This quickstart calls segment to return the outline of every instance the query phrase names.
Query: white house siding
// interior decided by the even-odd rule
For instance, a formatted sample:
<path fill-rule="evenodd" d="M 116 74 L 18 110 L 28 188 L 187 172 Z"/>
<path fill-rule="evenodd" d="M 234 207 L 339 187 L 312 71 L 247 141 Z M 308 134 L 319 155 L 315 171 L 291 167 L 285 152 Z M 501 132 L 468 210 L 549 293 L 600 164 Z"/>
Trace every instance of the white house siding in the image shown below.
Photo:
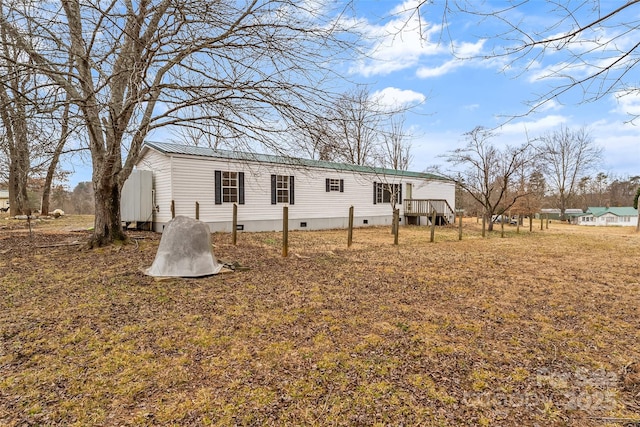
<path fill-rule="evenodd" d="M 636 227 L 638 222 L 638 216 L 620 216 L 609 213 L 596 217 L 588 215 L 580 217 L 578 224 L 588 226 L 625 226 Z"/>
<path fill-rule="evenodd" d="M 136 168 L 144 170 L 149 170 L 153 172 L 153 178 L 154 202 L 155 208 L 153 222 L 165 223 L 171 220 L 171 214 L 170 207 L 172 195 L 171 176 L 171 158 L 153 150 L 147 150 L 142 160 L 138 162 Z"/>
<path fill-rule="evenodd" d="M 9 192 L 5 190 L 0 190 L 0 208 L 1 208 L 5 209 L 9 207 Z"/>
<path fill-rule="evenodd" d="M 282 224 L 283 203 L 271 204 L 271 174 L 294 176 L 294 204 L 289 204 L 289 229 L 319 229 L 347 227 L 349 207 L 354 205 L 354 225 L 381 225 L 391 224 L 392 210 L 388 203 L 373 204 L 373 182 L 402 183 L 403 199 L 406 193 L 406 182 L 413 185 L 413 198 L 434 199 L 445 199 L 454 207 L 454 184 L 449 182 L 408 177 L 386 177 L 348 171 L 314 167 L 302 167 L 178 154 L 163 154 L 148 148 L 137 168 L 153 170 L 154 174 L 154 186 L 158 210 L 154 216 L 154 230 L 162 231 L 163 227 L 171 218 L 171 200 L 175 202 L 175 214 L 195 217 L 195 203 L 199 202 L 199 219 L 209 224 L 211 231 L 231 231 L 233 203 L 215 204 L 215 171 L 244 172 L 245 204 L 238 206 L 238 223 L 246 231 L 281 230 Z M 344 192 L 326 192 L 326 178 L 344 179 Z"/>
<path fill-rule="evenodd" d="M 596 226 L 596 222 L 594 217 L 591 215 L 584 215 L 578 218 L 578 225 L 592 226 Z"/>

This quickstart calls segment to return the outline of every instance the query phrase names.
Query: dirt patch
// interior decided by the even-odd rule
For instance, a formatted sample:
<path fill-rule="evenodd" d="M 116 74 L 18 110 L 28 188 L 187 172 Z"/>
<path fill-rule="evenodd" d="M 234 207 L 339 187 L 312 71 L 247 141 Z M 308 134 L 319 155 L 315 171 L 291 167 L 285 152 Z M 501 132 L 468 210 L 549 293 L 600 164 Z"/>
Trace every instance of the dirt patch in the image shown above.
<path fill-rule="evenodd" d="M 582 228 L 553 223 L 548 230 L 530 232 L 509 227 L 503 240 L 498 230 L 482 240 L 474 220 L 465 223 L 463 241 L 457 241 L 457 229 L 438 228 L 435 244 L 430 244 L 428 228 L 403 227 L 397 248 L 387 228 L 356 229 L 353 247 L 346 248 L 346 231 L 290 232 L 290 258 L 281 258 L 280 233 L 241 233 L 236 247 L 228 234 L 211 235 L 217 257 L 246 266 L 251 270 L 201 279 L 155 280 L 139 272 L 153 262 L 160 236 L 153 233 L 132 233 L 132 244 L 89 251 L 74 243 L 90 237 L 86 227 L 60 222 L 37 226 L 31 231 L 18 227 L 0 231 L 0 423 L 4 425 L 421 425 L 580 426 L 631 425 L 640 418 L 638 375 L 640 327 L 640 286 L 639 282 L 640 236 L 631 230 Z"/>

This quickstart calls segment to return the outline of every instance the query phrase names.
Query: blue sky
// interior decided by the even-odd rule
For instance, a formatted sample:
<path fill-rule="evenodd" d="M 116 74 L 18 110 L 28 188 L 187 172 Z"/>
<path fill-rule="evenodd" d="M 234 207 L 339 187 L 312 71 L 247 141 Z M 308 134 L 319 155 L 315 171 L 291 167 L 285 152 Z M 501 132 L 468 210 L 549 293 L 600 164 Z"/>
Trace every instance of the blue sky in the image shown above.
<path fill-rule="evenodd" d="M 585 127 L 597 144 L 604 148 L 604 162 L 599 170 L 615 176 L 640 175 L 640 119 L 630 124 L 631 114 L 640 114 L 640 96 L 618 92 L 609 93 L 596 102 L 582 103 L 582 91 L 573 90 L 558 100 L 550 101 L 533 113 L 517 118 L 528 110 L 527 103 L 559 83 L 558 79 L 542 78 L 556 67 L 567 64 L 567 55 L 559 51 L 535 60 L 527 71 L 523 62 L 509 63 L 503 58 L 477 59 L 496 46 L 505 46 L 501 41 L 486 36 L 500 31 L 489 22 L 478 26 L 477 17 L 466 15 L 449 15 L 447 25 L 442 26 L 442 9 L 437 6 L 425 6 L 419 22 L 417 14 L 410 14 L 417 0 L 356 0 L 355 7 L 357 25 L 367 35 L 366 56 L 343 66 L 350 81 L 369 84 L 372 92 L 388 103 L 422 103 L 413 114 L 407 114 L 405 126 L 413 135 L 411 170 L 422 171 L 432 165 L 445 163 L 440 156 L 464 143 L 463 134 L 478 126 L 497 129 L 496 144 L 518 144 L 558 129 L 563 126 L 574 129 Z M 510 11 L 510 19 L 521 24 L 523 28 L 544 28 L 557 19 L 547 10 L 549 2 L 533 0 L 526 8 Z M 88 168 L 75 158 L 75 172 L 68 185 L 72 188 L 80 181 L 89 181 L 91 177 Z M 630 83 L 640 86 L 640 68 L 636 68 L 624 78 Z M 578 78 L 589 70 L 583 66 L 572 65 L 567 69 Z M 632 34 L 614 39 L 619 46 L 625 43 L 637 43 Z M 620 2 L 601 0 L 603 10 L 611 9 Z M 617 30 L 616 26 L 604 30 L 602 37 L 613 37 Z M 488 9 L 493 4 L 505 5 L 504 1 L 482 2 Z M 454 45 L 461 59 L 453 56 L 448 43 Z M 600 54 L 596 61 L 606 60 L 606 52 Z M 576 13 L 578 17 L 589 12 L 578 9 Z M 628 16 L 623 17 L 632 21 L 640 17 Z M 630 9 L 640 14 L 640 7 Z"/>
<path fill-rule="evenodd" d="M 423 7 L 422 22 L 410 12 L 415 1 L 359 1 L 365 31 L 372 36 L 367 57 L 349 67 L 354 79 L 370 83 L 372 90 L 387 94 L 387 98 L 412 102 L 424 100 L 416 114 L 407 116 L 407 123 L 414 135 L 412 169 L 420 171 L 433 164 L 443 164 L 443 159 L 436 157 L 464 143 L 463 134 L 478 126 L 494 128 L 499 135 L 494 141 L 498 144 L 518 144 L 555 130 L 562 126 L 573 128 L 585 127 L 597 144 L 604 148 L 604 161 L 600 170 L 616 176 L 640 175 L 640 118 L 629 124 L 630 114 L 640 114 L 640 97 L 629 94 L 620 98 L 621 92 L 611 93 L 592 103 L 581 103 L 583 94 L 580 90 L 571 91 L 557 101 L 550 101 L 535 112 L 520 118 L 513 118 L 529 111 L 527 103 L 561 81 L 543 77 L 560 64 L 567 64 L 567 57 L 560 52 L 550 54 L 533 62 L 529 71 L 525 70 L 523 61 L 513 64 L 499 58 L 462 60 L 454 58 L 447 44 L 453 43 L 460 57 L 473 58 L 484 55 L 495 45 L 504 45 L 502 41 L 481 37 L 500 32 L 489 23 L 478 25 L 477 17 L 466 15 L 450 15 L 447 27 L 442 27 L 442 10 L 436 6 Z M 512 20 L 539 29 L 556 20 L 548 10 L 548 2 L 532 1 L 526 8 L 511 12 Z M 640 84 L 640 68 L 625 76 L 631 84 Z M 577 77 L 583 76 L 587 68 L 573 65 L 570 71 Z M 604 11 L 619 6 L 619 2 L 601 1 Z M 637 43 L 632 37 L 617 37 L 616 43 Z M 421 23 L 424 30 L 422 39 L 418 30 Z M 607 54 L 600 54 L 596 61 L 604 60 Z M 576 10 L 579 17 L 589 10 Z M 615 32 L 616 28 L 609 28 L 609 36 Z M 632 8 L 633 12 L 640 13 L 640 8 Z"/>

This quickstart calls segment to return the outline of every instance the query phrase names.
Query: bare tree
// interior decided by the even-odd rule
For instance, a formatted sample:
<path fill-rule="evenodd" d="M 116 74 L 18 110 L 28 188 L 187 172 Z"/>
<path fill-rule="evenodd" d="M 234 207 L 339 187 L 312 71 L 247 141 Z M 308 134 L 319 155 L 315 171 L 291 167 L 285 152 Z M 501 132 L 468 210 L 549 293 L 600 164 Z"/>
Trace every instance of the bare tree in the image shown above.
<path fill-rule="evenodd" d="M 410 136 L 404 129 L 404 116 L 400 115 L 391 115 L 388 120 L 388 127 L 382 134 L 382 141 L 380 149 L 378 162 L 383 168 L 395 171 L 400 170 L 408 170 L 410 164 L 412 159 Z M 390 193 L 389 202 L 393 212 L 392 233 L 396 234 L 399 226 L 399 214 L 397 204 L 402 202 L 401 197 L 402 182 L 398 183 L 391 177 L 382 174 L 381 178 L 384 191 Z"/>
<path fill-rule="evenodd" d="M 55 178 L 63 175 L 59 169 L 59 160 L 63 152 L 69 127 L 69 104 L 64 102 L 64 93 L 48 79 L 39 73 L 29 57 L 21 46 L 21 37 L 4 27 L 0 27 L 0 127 L 2 131 L 1 145 L 8 172 L 6 179 L 8 183 L 12 215 L 21 214 L 29 214 L 36 209 L 35 200 L 29 200 L 29 181 L 45 176 L 40 208 L 42 213 L 47 214 L 51 187 Z M 0 16 L 8 20 L 16 20 L 27 14 L 43 14 L 38 2 L 27 0 L 12 2 L 0 0 Z M 24 39 L 34 44 L 37 37 L 30 21 L 21 21 L 20 25 L 24 32 Z"/>
<path fill-rule="evenodd" d="M 519 173 L 517 179 L 517 183 L 514 190 L 519 196 L 517 200 L 511 207 L 511 213 L 519 215 L 519 221 L 526 216 L 531 216 L 540 211 L 545 194 L 546 184 L 543 174 L 536 168 L 530 168 L 529 165 L 524 165 L 523 169 Z"/>
<path fill-rule="evenodd" d="M 640 176 L 624 177 L 611 176 L 612 180 L 607 189 L 609 202 L 611 206 L 629 206 L 632 200 L 636 190 L 640 184 Z"/>
<path fill-rule="evenodd" d="M 0 85 L 0 121 L 3 130 L 2 143 L 8 168 L 8 179 L 10 210 L 10 215 L 31 214 L 28 197 L 27 188 L 30 169 L 30 154 L 29 117 L 32 113 L 31 98 L 26 93 L 33 93 L 33 81 L 34 75 L 21 58 L 22 51 L 16 47 L 14 38 L 0 27 L 0 40 L 2 53 L 0 59 L 1 78 Z M 0 8 L 4 14 L 5 7 L 4 2 L 0 2 Z"/>
<path fill-rule="evenodd" d="M 201 0 L 157 0 L 94 2 L 62 0 L 59 8 L 49 2 L 36 2 L 43 13 L 23 13 L 10 19 L 5 14 L 0 19 L 0 27 L 29 58 L 33 68 L 63 88 L 81 113 L 88 137 L 92 163 L 92 181 L 95 192 L 95 230 L 90 246 L 100 246 L 125 237 L 120 220 L 120 195 L 122 186 L 139 158 L 142 144 L 152 130 L 168 126 L 190 126 L 201 121 L 216 122 L 242 137 L 246 144 L 258 143 L 273 150 L 281 149 L 281 137 L 295 120 L 313 116 L 334 98 L 325 83 L 337 75 L 334 63 L 345 59 L 344 54 L 352 51 L 358 36 L 343 25 L 350 20 L 341 19 L 346 9 L 334 10 L 331 2 L 301 2 L 290 0 L 205 1 Z M 28 22 L 33 34 L 39 34 L 35 44 L 19 22 Z M 70 55 L 74 68 L 70 74 L 66 68 Z"/>
<path fill-rule="evenodd" d="M 384 167 L 396 170 L 407 170 L 412 160 L 410 135 L 405 131 L 404 124 L 404 116 L 398 116 L 390 117 L 388 128 L 382 135 L 382 146 L 380 163 Z"/>
<path fill-rule="evenodd" d="M 309 121 L 301 121 L 296 124 L 296 128 L 292 137 L 289 141 L 290 151 L 297 156 L 306 157 L 313 159 L 327 161 L 337 160 L 340 150 L 339 145 L 339 141 L 336 141 L 330 127 L 330 121 L 325 117 L 319 116 Z"/>
<path fill-rule="evenodd" d="M 373 166 L 378 158 L 381 141 L 381 135 L 380 126 L 386 115 L 373 100 L 367 87 L 360 86 L 342 95 L 334 106 L 327 112 L 328 128 L 328 137 L 333 140 L 335 152 L 332 153 L 333 160 L 356 165 L 366 165 Z"/>
<path fill-rule="evenodd" d="M 444 26 L 443 37 L 455 37 L 454 30 L 448 24 L 458 13 L 473 17 L 478 21 L 474 33 L 486 42 L 483 58 L 500 60 L 504 70 L 518 70 L 522 74 L 535 71 L 537 79 L 548 79 L 551 83 L 550 89 L 531 100 L 527 114 L 554 99 L 559 99 L 569 92 L 581 92 L 583 102 L 592 102 L 610 94 L 618 96 L 637 95 L 640 90 L 634 70 L 640 58 L 639 42 L 640 22 L 631 18 L 640 12 L 640 1 L 606 2 L 591 0 L 560 0 L 547 2 L 535 0 L 510 0 L 494 4 L 472 0 L 453 0 L 433 1 L 419 0 L 413 12 L 423 16 L 442 16 Z M 531 10 L 540 15 L 544 15 L 546 24 L 541 24 L 541 20 L 530 18 Z M 487 28 L 487 32 L 482 34 L 483 28 Z"/>
<path fill-rule="evenodd" d="M 314 159 L 334 161 L 363 166 L 376 166 L 398 170 L 406 170 L 411 160 L 409 135 L 404 128 L 404 114 L 412 109 L 416 105 L 399 105 L 393 106 L 383 105 L 380 99 L 372 95 L 367 86 L 358 86 L 341 94 L 338 100 L 313 121 L 298 123 L 298 137 L 293 139 L 290 144 L 295 153 L 302 153 Z"/>
<path fill-rule="evenodd" d="M 455 149 L 443 155 L 444 159 L 456 169 L 461 165 L 464 169 L 440 173 L 455 182 L 475 200 L 482 206 L 484 216 L 487 220 L 489 232 L 493 230 L 493 223 L 492 218 L 496 215 L 501 215 L 508 211 L 518 200 L 528 195 L 529 192 L 513 191 L 513 186 L 517 184 L 517 175 L 523 171 L 527 171 L 533 160 L 532 145 L 528 142 L 516 147 L 507 147 L 500 149 L 491 143 L 491 139 L 495 136 L 494 132 L 482 127 L 477 127 L 465 134 L 467 142 L 464 147 Z"/>
<path fill-rule="evenodd" d="M 538 147 L 540 151 L 541 165 L 547 178 L 551 190 L 555 195 L 557 207 L 561 210 L 561 219 L 564 219 L 565 210 L 573 203 L 577 195 L 581 179 L 590 173 L 600 162 L 602 158 L 602 148 L 596 145 L 593 140 L 585 129 L 573 130 L 563 126 L 559 129 L 542 136 Z"/>

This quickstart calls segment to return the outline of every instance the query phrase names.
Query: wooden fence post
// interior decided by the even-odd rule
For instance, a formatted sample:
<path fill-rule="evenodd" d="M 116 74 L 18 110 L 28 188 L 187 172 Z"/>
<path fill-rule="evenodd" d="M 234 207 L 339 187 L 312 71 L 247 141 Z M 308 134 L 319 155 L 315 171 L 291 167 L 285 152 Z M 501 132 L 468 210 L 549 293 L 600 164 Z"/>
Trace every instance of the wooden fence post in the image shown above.
<path fill-rule="evenodd" d="M 288 254 L 288 207 L 284 205 L 283 210 L 283 239 L 282 256 L 287 258 Z"/>
<path fill-rule="evenodd" d="M 533 214 L 530 213 L 529 216 L 529 231 L 532 232 L 533 228 Z"/>
<path fill-rule="evenodd" d="M 431 220 L 430 238 L 430 242 L 432 243 L 435 242 L 435 231 L 436 213 L 437 213 L 435 209 L 432 211 Z"/>
<path fill-rule="evenodd" d="M 504 226 L 505 216 L 503 213 L 500 218 L 501 218 L 501 238 L 504 238 Z"/>
<path fill-rule="evenodd" d="M 175 218 L 175 202 L 173 199 L 171 202 L 171 208 L 170 206 L 171 212 L 172 219 Z"/>
<path fill-rule="evenodd" d="M 483 212 L 482 219 L 482 237 L 485 238 L 486 234 L 486 216 Z"/>
<path fill-rule="evenodd" d="M 198 220 L 199 220 L 199 212 L 200 214 L 199 202 L 196 201 L 195 204 L 195 219 Z"/>
<path fill-rule="evenodd" d="M 458 235 L 458 240 L 462 240 L 462 231 L 463 219 L 463 215 L 461 211 L 459 216 Z"/>
<path fill-rule="evenodd" d="M 393 213 L 394 233 L 394 245 L 398 245 L 399 243 L 399 209 L 395 208 Z"/>
<path fill-rule="evenodd" d="M 237 203 L 233 203 L 232 224 L 232 244 L 235 245 L 237 244 Z"/>
<path fill-rule="evenodd" d="M 352 244 L 353 230 L 354 212 L 354 208 L 352 205 L 349 209 L 348 231 L 348 246 L 349 248 Z"/>
<path fill-rule="evenodd" d="M 540 230 L 542 231 L 544 228 L 544 216 L 541 212 L 540 217 Z"/>
<path fill-rule="evenodd" d="M 516 227 L 517 225 L 516 233 L 519 234 L 520 232 L 520 216 L 518 213 L 516 216 Z"/>
<path fill-rule="evenodd" d="M 545 222 L 545 228 L 548 229 L 549 227 L 549 214 L 546 214 L 545 217 L 546 221 Z"/>

